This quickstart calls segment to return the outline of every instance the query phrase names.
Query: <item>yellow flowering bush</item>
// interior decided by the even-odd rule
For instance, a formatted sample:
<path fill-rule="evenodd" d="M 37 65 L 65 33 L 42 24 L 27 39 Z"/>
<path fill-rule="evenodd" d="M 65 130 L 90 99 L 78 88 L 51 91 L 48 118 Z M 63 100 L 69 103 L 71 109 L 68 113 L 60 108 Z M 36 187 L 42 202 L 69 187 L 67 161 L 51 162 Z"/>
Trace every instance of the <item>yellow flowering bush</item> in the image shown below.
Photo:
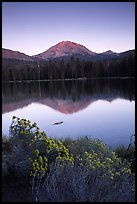
<path fill-rule="evenodd" d="M 24 119 L 20 119 L 14 116 L 10 128 L 11 137 L 15 148 L 13 150 L 15 153 L 15 167 L 20 167 L 24 173 L 26 168 L 26 173 L 32 175 L 32 190 L 35 200 L 39 202 L 134 202 L 135 191 L 134 176 L 131 172 L 130 163 L 126 160 L 121 160 L 112 149 L 106 146 L 103 141 L 96 139 L 90 139 L 87 137 L 82 137 L 76 140 L 69 142 L 66 147 L 64 142 L 60 140 L 56 140 L 48 137 L 45 132 L 41 132 L 36 123 L 31 124 L 29 120 Z"/>

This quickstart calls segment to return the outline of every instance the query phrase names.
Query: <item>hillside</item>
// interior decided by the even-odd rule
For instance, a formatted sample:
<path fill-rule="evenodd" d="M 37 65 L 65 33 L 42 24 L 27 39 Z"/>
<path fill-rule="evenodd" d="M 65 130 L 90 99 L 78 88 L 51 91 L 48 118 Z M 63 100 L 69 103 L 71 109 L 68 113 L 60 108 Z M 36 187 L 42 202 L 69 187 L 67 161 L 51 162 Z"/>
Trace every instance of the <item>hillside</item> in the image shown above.
<path fill-rule="evenodd" d="M 33 61 L 33 58 L 32 57 L 18 51 L 14 51 L 9 49 L 2 48 L 2 58 L 11 59 L 15 59 L 29 61 Z"/>

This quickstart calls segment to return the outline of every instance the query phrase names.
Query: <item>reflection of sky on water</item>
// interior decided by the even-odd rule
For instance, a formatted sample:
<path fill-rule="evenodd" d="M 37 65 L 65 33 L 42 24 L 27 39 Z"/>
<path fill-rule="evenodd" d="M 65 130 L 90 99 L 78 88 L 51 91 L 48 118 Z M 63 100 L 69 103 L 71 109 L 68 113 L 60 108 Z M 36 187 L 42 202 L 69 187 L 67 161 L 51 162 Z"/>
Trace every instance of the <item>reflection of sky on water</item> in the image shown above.
<path fill-rule="evenodd" d="M 64 138 L 67 137 L 71 137 L 73 138 L 86 135 L 90 137 L 95 138 L 103 139 L 105 143 L 109 144 L 110 146 L 125 145 L 129 145 L 130 136 L 135 133 L 135 102 L 122 99 L 117 99 L 111 102 L 101 100 L 97 100 L 97 101 L 91 104 L 86 108 L 81 111 L 71 114 L 66 115 L 51 108 L 45 105 L 37 103 L 33 103 L 23 108 L 18 109 L 2 115 L 2 131 L 4 134 L 8 134 L 7 126 L 8 128 L 11 123 L 11 119 L 13 115 L 17 116 L 17 117 L 29 119 L 32 122 L 36 122 L 40 128 L 41 131 L 45 131 L 48 136 L 56 137 L 56 138 L 60 137 Z M 54 125 L 52 124 L 59 121 L 63 121 L 63 123 L 59 125 Z"/>

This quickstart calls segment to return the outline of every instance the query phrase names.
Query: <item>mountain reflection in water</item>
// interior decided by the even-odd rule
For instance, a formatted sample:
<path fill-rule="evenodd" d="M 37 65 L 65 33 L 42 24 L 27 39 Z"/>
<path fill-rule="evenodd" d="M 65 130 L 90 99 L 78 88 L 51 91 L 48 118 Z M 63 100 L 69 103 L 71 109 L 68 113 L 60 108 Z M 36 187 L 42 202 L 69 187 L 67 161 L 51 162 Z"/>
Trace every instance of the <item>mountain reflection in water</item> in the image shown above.
<path fill-rule="evenodd" d="M 134 133 L 134 106 L 135 94 L 134 79 L 95 79 L 91 80 L 78 80 L 52 81 L 30 82 L 26 82 L 2 83 L 2 114 L 3 112 L 2 121 L 3 121 L 2 128 L 3 133 L 5 133 L 11 123 L 11 119 L 14 114 L 15 116 L 28 119 L 33 122 L 37 122 L 37 123 L 41 130 L 46 132 L 48 136 L 57 137 L 71 137 L 73 138 L 86 135 L 92 137 L 97 137 L 104 140 L 107 143 L 114 146 L 121 144 L 128 145 L 130 136 Z M 61 122 L 60 125 L 52 125 Z"/>
<path fill-rule="evenodd" d="M 51 82 L 44 81 L 39 83 L 37 82 L 24 82 L 20 83 L 16 82 L 12 83 L 3 83 L 2 92 L 2 113 L 4 113 L 18 109 L 28 105 L 31 103 L 36 102 L 46 105 L 54 109 L 66 114 L 71 114 L 86 108 L 90 104 L 100 99 L 105 100 L 110 102 L 117 98 L 121 98 L 126 99 L 131 101 L 135 100 L 135 96 L 134 79 L 104 79 L 106 80 L 100 79 L 101 80 L 94 79 L 96 80 L 81 80 L 59 81 L 49 81 Z"/>

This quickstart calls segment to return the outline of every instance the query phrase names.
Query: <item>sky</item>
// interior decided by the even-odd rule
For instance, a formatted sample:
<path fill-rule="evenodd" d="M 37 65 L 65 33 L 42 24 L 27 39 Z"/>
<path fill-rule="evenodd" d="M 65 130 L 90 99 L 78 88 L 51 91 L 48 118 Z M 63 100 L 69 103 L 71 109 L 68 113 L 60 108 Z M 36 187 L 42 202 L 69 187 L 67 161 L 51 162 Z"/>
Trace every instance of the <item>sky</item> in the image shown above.
<path fill-rule="evenodd" d="M 19 51 L 28 55 L 33 55 L 41 53 L 58 43 L 65 40 L 75 42 L 85 46 L 90 50 L 94 52 L 100 53 L 109 50 L 116 52 L 123 52 L 131 49 L 135 49 L 135 2 L 2 2 L 2 47 L 16 51 Z"/>

